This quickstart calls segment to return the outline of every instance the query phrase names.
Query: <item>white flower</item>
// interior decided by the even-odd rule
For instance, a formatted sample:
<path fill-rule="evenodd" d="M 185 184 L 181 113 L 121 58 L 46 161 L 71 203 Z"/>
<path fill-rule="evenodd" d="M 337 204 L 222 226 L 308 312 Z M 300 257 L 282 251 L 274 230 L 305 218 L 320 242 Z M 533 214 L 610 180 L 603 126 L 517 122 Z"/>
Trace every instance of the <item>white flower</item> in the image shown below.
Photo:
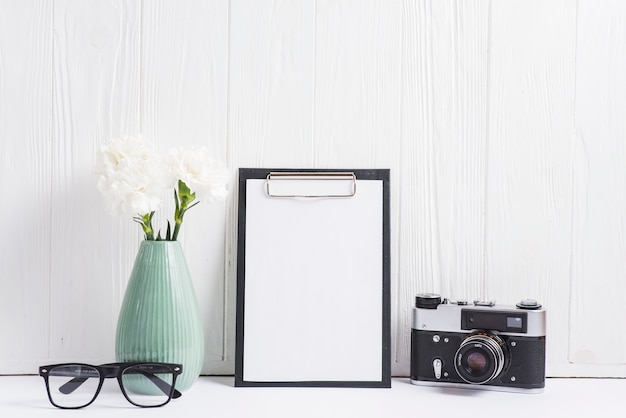
<path fill-rule="evenodd" d="M 150 142 L 142 138 L 126 137 L 112 140 L 108 145 L 102 146 L 98 155 L 98 163 L 95 170 L 98 175 L 98 188 L 104 197 L 107 210 L 114 214 L 122 213 L 132 215 L 145 215 L 158 209 L 161 205 L 160 195 L 164 185 L 165 165 Z"/>
<path fill-rule="evenodd" d="M 115 214 L 122 212 L 133 216 L 133 220 L 141 225 L 147 240 L 158 240 L 175 241 L 178 237 L 185 213 L 201 201 L 209 202 L 227 197 L 228 169 L 221 163 L 211 158 L 206 147 L 185 149 L 179 148 L 171 150 L 166 159 L 157 154 L 152 144 L 143 138 L 126 137 L 112 140 L 108 145 L 102 147 L 98 155 L 98 161 L 95 171 L 98 176 L 98 188 L 104 196 L 107 210 Z M 152 219 L 155 211 L 160 208 L 162 191 L 167 187 L 174 187 L 176 208 L 174 212 L 174 223 L 169 223 L 164 235 L 159 231 L 155 231 L 152 225 Z"/>
<path fill-rule="evenodd" d="M 203 147 L 197 148 L 192 147 L 190 148 L 177 148 L 170 150 L 166 158 L 166 163 L 169 169 L 170 182 L 173 187 L 179 180 L 183 181 L 196 196 L 199 201 L 210 202 L 224 199 L 228 194 L 227 188 L 229 180 L 228 170 L 224 164 L 212 158 L 207 148 Z"/>

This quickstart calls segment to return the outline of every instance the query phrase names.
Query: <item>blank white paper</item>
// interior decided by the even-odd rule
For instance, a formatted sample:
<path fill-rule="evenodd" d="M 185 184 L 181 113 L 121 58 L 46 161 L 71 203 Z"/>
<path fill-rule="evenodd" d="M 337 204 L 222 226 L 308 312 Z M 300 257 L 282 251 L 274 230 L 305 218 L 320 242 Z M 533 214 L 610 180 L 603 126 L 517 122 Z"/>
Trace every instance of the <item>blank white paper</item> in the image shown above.
<path fill-rule="evenodd" d="M 248 179 L 246 201 L 245 288 L 243 380 L 261 382 L 343 381 L 381 381 L 383 371 L 383 180 L 357 180 L 356 196 L 345 198 L 273 198 L 266 196 L 264 179 Z M 307 180 L 286 181 L 283 187 L 304 188 L 322 193 L 325 186 L 337 187 L 333 180 Z"/>

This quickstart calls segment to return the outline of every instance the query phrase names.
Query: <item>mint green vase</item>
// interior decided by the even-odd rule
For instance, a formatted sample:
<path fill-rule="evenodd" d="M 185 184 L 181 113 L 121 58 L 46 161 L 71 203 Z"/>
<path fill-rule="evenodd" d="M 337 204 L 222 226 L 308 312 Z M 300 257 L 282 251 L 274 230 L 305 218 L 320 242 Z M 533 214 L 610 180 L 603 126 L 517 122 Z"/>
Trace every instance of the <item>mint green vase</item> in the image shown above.
<path fill-rule="evenodd" d="M 204 357 L 204 340 L 202 323 L 193 285 L 184 253 L 178 241 L 151 241 L 143 240 L 140 246 L 128 284 L 118 320 L 116 336 L 116 358 L 117 362 L 142 361 L 153 361 L 182 364 L 183 370 L 176 383 L 176 388 L 181 392 L 190 388 L 200 374 Z"/>

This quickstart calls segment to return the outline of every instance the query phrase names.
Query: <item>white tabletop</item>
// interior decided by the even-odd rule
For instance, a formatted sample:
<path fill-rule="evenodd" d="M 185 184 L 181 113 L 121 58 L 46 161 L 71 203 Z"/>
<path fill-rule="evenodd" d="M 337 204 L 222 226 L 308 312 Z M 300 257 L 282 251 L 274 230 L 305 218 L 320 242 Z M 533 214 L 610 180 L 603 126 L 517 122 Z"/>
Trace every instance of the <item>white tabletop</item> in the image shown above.
<path fill-rule="evenodd" d="M 125 400 L 114 380 L 106 381 L 101 394 L 94 403 L 79 411 L 62 411 L 50 405 L 47 399 L 43 379 L 37 376 L 0 376 L 0 417 L 15 417 L 78 416 L 82 418 L 110 416 L 122 412 L 123 416 L 178 417 L 325 417 L 359 417 L 492 416 L 485 413 L 508 418 L 586 416 L 623 417 L 626 392 L 626 379 L 547 379 L 545 392 L 538 394 L 526 394 L 414 386 L 405 378 L 394 378 L 390 389 L 317 388 L 233 388 L 233 377 L 202 377 L 180 398 L 163 407 L 148 409 L 134 407 Z"/>

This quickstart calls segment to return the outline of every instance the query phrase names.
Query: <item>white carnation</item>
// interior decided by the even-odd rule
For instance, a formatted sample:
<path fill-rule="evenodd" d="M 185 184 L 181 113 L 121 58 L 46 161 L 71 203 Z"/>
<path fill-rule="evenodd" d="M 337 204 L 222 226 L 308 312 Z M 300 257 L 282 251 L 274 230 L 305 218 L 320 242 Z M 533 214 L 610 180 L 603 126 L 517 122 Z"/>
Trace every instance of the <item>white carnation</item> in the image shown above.
<path fill-rule="evenodd" d="M 153 145 L 143 138 L 125 137 L 112 140 L 109 144 L 102 147 L 98 155 L 99 160 L 95 170 L 98 175 L 98 188 L 104 197 L 107 210 L 114 214 L 122 213 L 132 215 L 143 215 L 157 210 L 161 205 L 160 195 L 164 185 L 164 175 L 165 169 L 163 161 L 155 151 Z"/>
<path fill-rule="evenodd" d="M 199 201 L 210 202 L 224 199 L 228 194 L 229 173 L 225 165 L 219 161 L 212 158 L 206 147 L 196 148 L 193 147 L 189 148 L 177 148 L 170 150 L 166 158 L 166 163 L 169 169 L 170 179 L 171 185 L 176 185 L 178 180 L 182 180 L 196 196 Z"/>

